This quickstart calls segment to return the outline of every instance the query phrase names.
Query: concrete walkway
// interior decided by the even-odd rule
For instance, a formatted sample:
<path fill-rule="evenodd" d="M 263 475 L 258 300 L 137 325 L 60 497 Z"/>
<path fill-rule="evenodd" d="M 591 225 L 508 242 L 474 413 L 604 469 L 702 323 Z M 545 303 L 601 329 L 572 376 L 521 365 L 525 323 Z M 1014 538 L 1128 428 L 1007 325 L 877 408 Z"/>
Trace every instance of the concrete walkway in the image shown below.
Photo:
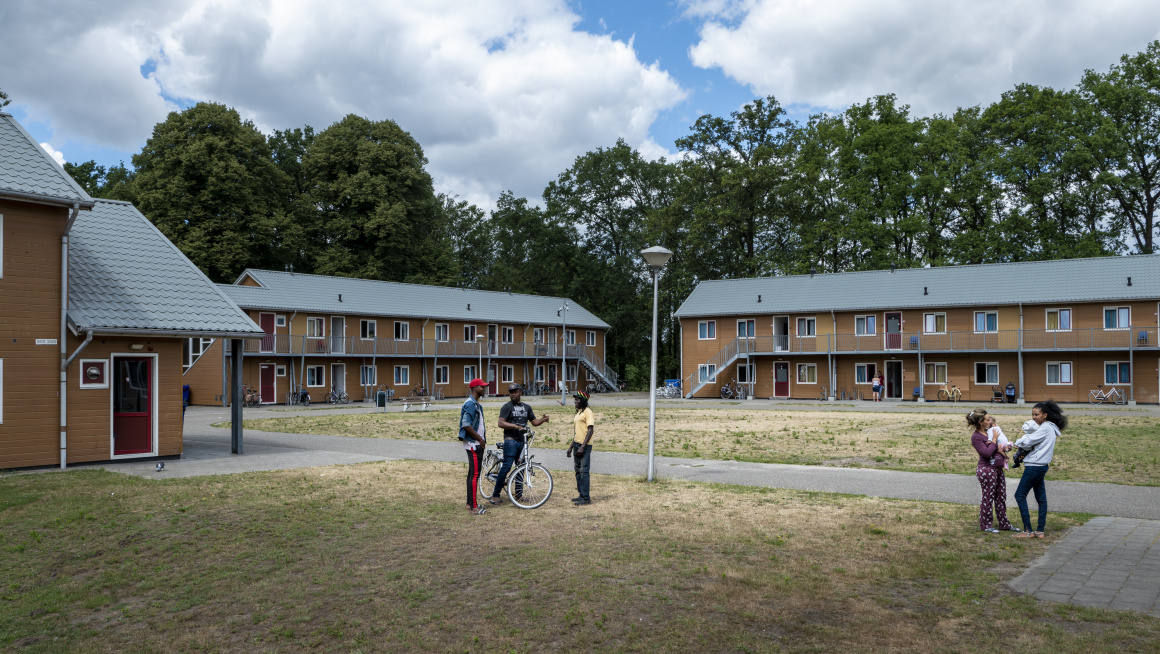
<path fill-rule="evenodd" d="M 1008 582 L 1013 589 L 1046 600 L 1095 607 L 1141 611 L 1160 618 L 1160 521 L 1105 517 L 1100 517 L 1069 531 L 1062 541 L 1056 543 L 1022 575 Z"/>

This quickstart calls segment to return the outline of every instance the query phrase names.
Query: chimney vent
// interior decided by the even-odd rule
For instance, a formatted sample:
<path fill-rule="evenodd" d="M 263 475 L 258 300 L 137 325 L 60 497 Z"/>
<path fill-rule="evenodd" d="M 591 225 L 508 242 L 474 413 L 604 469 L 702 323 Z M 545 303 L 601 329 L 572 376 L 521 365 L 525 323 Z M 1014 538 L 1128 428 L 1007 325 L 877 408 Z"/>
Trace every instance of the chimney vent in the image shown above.
<path fill-rule="evenodd" d="M 928 287 L 924 287 L 924 296 L 928 295 Z"/>
<path fill-rule="evenodd" d="M 757 297 L 757 302 L 760 303 L 761 303 L 762 299 L 762 297 L 759 293 Z"/>
<path fill-rule="evenodd" d="M 1129 276 L 1127 279 L 1127 286 L 1132 286 L 1132 278 Z"/>
<path fill-rule="evenodd" d="M 892 275 L 895 271 L 895 269 L 896 267 L 894 263 L 892 263 L 890 268 Z"/>
<path fill-rule="evenodd" d="M 342 294 L 338 294 L 338 301 L 340 302 L 344 301 L 342 299 Z"/>

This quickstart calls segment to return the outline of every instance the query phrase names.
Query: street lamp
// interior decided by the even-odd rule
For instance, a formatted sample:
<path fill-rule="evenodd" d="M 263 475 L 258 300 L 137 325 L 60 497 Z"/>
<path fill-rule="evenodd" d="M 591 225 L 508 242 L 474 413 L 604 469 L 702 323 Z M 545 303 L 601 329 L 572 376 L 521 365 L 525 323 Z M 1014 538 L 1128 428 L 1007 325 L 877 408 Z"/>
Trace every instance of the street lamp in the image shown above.
<path fill-rule="evenodd" d="M 560 384 L 561 392 L 561 397 L 560 404 L 566 406 L 566 387 L 567 377 L 566 354 L 567 339 L 566 318 L 566 312 L 570 310 L 567 304 L 567 300 L 565 300 L 562 307 L 558 308 L 558 313 L 562 318 L 561 351 L 561 368 L 560 379 L 564 381 Z"/>
<path fill-rule="evenodd" d="M 486 335 L 482 334 L 477 334 L 476 339 L 479 346 L 479 366 L 477 371 L 480 379 L 484 379 L 483 375 L 482 366 L 482 352 L 483 342 L 486 338 Z"/>
<path fill-rule="evenodd" d="M 649 394 L 650 398 L 649 417 L 648 450 L 647 479 L 651 483 L 654 479 L 655 429 L 656 407 L 657 360 L 658 280 L 659 274 L 673 253 L 669 250 L 659 246 L 654 246 L 641 251 L 641 254 L 651 269 L 654 284 L 653 305 L 651 366 Z"/>

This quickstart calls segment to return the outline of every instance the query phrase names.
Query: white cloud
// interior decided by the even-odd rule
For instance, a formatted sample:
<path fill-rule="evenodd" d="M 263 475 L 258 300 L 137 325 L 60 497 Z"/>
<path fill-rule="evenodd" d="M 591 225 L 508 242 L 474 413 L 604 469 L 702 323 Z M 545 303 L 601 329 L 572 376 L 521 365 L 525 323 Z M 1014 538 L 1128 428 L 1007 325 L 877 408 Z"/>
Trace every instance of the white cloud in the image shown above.
<path fill-rule="evenodd" d="M 78 1 L 74 11 L 55 6 L 47 12 L 28 0 L 13 13 L 33 14 L 22 25 L 56 24 L 36 31 L 20 64 L 0 65 L 0 78 L 7 80 L 29 58 L 39 63 L 6 89 L 27 106 L 31 118 L 51 121 L 55 140 L 78 137 L 135 151 L 171 107 L 164 97 L 193 101 L 210 100 L 233 106 L 265 130 L 310 124 L 319 131 L 348 113 L 394 120 L 420 140 L 439 189 L 487 205 L 505 188 L 534 198 L 580 154 L 624 137 L 632 145 L 653 147 L 647 133 L 658 113 L 681 102 L 687 94 L 666 71 L 639 60 L 631 42 L 575 30 L 578 18 L 562 0 L 382 2 L 289 0 L 276 2 L 189 0 L 182 3 L 120 3 L 106 14 Z M 20 31 L 0 11 L 0 40 Z M 138 68 L 151 60 L 157 69 L 146 79 Z"/>
<path fill-rule="evenodd" d="M 718 69 L 759 95 L 773 94 L 784 104 L 801 104 L 819 108 L 840 108 L 878 94 L 895 93 L 917 113 L 952 112 L 956 107 L 990 103 L 1016 84 L 1024 82 L 1060 88 L 1074 87 L 1085 69 L 1105 70 L 1123 54 L 1135 54 L 1160 35 L 1160 4 L 1152 0 L 1118 0 L 1095 3 L 1076 0 L 978 0 L 974 2 L 931 2 L 924 0 L 830 0 L 824 3 L 804 0 L 684 0 L 686 14 L 702 22 L 699 41 L 688 50 L 695 66 Z"/>
<path fill-rule="evenodd" d="M 61 151 L 57 150 L 47 143 L 41 142 L 39 144 L 42 149 L 60 165 L 62 166 L 66 163 L 66 159 Z"/>

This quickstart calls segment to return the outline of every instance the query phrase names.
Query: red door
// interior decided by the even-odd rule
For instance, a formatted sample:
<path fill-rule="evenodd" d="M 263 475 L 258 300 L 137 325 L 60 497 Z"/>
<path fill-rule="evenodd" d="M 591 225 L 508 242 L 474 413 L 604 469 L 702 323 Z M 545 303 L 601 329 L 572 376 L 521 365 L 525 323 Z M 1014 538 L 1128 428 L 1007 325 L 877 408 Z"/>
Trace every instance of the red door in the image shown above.
<path fill-rule="evenodd" d="M 488 386 L 489 388 L 488 393 L 493 396 L 498 394 L 497 368 L 497 364 L 493 363 L 489 364 L 488 373 Z"/>
<path fill-rule="evenodd" d="M 265 353 L 274 352 L 275 346 L 275 314 L 271 313 L 260 313 L 259 318 L 260 326 L 267 335 L 262 338 L 261 342 L 260 351 Z"/>
<path fill-rule="evenodd" d="M 901 318 L 901 313 L 885 313 L 886 333 L 885 335 L 886 341 L 885 349 L 890 350 L 902 349 Z"/>
<path fill-rule="evenodd" d="M 790 394 L 789 371 L 789 362 L 776 362 L 774 370 L 774 383 L 775 381 L 774 394 L 777 397 L 788 397 Z"/>
<path fill-rule="evenodd" d="M 261 402 L 265 404 L 276 402 L 275 379 L 275 364 L 260 364 L 260 388 Z"/>
<path fill-rule="evenodd" d="M 153 453 L 152 384 L 151 358 L 119 358 L 114 359 L 113 384 L 113 455 L 144 454 Z"/>
<path fill-rule="evenodd" d="M 556 384 L 557 374 L 557 366 L 554 364 L 550 364 L 548 367 L 548 385 L 551 392 L 555 392 L 560 389 L 558 389 Z"/>

